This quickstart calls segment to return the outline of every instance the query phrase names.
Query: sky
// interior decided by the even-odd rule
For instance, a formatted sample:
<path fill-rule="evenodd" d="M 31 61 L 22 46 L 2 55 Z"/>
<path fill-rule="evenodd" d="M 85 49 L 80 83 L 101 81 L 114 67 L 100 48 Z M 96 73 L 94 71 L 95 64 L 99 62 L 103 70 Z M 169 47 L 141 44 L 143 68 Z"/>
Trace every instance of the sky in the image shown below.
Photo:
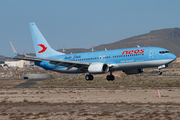
<path fill-rule="evenodd" d="M 29 26 L 29 22 L 35 22 L 37 26 L 40 30 L 53 49 L 62 49 L 64 45 L 66 49 L 67 48 L 91 48 L 93 43 L 94 46 L 111 43 L 127 38 L 146 33 L 148 33 L 153 30 L 157 30 L 159 29 L 180 27 L 180 0 L 0 0 L 0 23 L 1 21 L 0 30 L 0 55 L 9 56 L 13 56 L 14 54 L 10 45 L 9 41 L 12 41 L 18 52 L 22 54 L 26 51 L 26 53 L 35 53 L 30 31 Z"/>

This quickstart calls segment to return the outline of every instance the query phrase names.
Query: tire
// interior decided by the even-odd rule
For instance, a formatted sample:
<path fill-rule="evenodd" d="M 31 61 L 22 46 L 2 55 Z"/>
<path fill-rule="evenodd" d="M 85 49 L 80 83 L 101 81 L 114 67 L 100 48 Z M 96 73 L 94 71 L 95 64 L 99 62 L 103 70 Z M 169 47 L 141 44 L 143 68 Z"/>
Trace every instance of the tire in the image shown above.
<path fill-rule="evenodd" d="M 162 75 L 162 71 L 161 73 L 159 70 L 158 75 Z"/>
<path fill-rule="evenodd" d="M 89 75 L 90 77 L 91 82 L 94 78 L 93 75 Z"/>
<path fill-rule="evenodd" d="M 107 75 L 106 79 L 109 81 L 114 81 L 114 76 L 112 75 Z"/>
<path fill-rule="evenodd" d="M 114 81 L 114 77 L 115 76 L 111 75 L 111 81 Z"/>
<path fill-rule="evenodd" d="M 107 75 L 106 79 L 109 81 L 111 81 L 111 76 L 109 75 Z"/>
<path fill-rule="evenodd" d="M 85 78 L 88 82 L 90 80 L 90 76 L 88 75 L 86 75 Z"/>
<path fill-rule="evenodd" d="M 94 77 L 92 76 L 94 75 L 86 75 L 85 78 L 87 81 L 92 81 Z"/>

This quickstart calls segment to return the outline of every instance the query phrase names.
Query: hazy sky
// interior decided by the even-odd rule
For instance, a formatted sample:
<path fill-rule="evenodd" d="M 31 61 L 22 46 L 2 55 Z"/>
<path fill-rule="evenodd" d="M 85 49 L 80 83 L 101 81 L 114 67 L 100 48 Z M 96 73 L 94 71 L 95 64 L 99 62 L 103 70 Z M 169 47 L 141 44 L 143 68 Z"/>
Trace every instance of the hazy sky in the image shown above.
<path fill-rule="evenodd" d="M 38 27 L 41 31 L 44 36 L 51 46 L 56 50 L 62 48 L 64 44 L 65 48 L 90 48 L 94 43 L 94 46 L 110 43 L 124 39 L 130 37 L 150 32 L 152 30 L 167 28 L 171 28 L 180 27 L 180 0 L 28 0 L 0 0 L 0 23 L 1 21 L 0 30 L 0 55 L 11 56 L 14 54 L 8 41 L 12 41 L 19 53 L 24 53 L 25 49 L 27 53 L 34 53 L 34 49 L 30 32 L 29 25 L 30 22 L 35 22 Z"/>

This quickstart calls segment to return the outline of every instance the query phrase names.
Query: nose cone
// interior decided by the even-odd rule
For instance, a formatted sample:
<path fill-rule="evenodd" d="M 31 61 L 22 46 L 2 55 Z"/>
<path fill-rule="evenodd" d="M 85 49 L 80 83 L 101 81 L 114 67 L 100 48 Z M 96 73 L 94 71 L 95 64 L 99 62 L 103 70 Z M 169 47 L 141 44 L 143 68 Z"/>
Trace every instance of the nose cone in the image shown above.
<path fill-rule="evenodd" d="M 173 54 L 172 53 L 172 58 L 175 60 L 177 57 Z"/>
<path fill-rule="evenodd" d="M 173 61 L 177 58 L 174 54 L 170 53 L 171 54 L 168 54 L 167 58 L 170 59 L 174 60 Z"/>

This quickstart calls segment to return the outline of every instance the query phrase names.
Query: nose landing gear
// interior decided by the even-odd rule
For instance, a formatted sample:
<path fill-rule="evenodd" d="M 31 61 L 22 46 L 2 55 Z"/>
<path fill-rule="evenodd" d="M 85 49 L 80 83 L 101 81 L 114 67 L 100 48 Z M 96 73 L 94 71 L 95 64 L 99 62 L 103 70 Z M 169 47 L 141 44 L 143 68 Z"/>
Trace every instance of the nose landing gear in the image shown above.
<path fill-rule="evenodd" d="M 158 75 L 162 75 L 162 73 L 159 69 Z"/>
<path fill-rule="evenodd" d="M 168 65 L 162 65 L 158 67 L 159 70 L 158 75 L 162 75 L 161 69 L 168 67 Z"/>

